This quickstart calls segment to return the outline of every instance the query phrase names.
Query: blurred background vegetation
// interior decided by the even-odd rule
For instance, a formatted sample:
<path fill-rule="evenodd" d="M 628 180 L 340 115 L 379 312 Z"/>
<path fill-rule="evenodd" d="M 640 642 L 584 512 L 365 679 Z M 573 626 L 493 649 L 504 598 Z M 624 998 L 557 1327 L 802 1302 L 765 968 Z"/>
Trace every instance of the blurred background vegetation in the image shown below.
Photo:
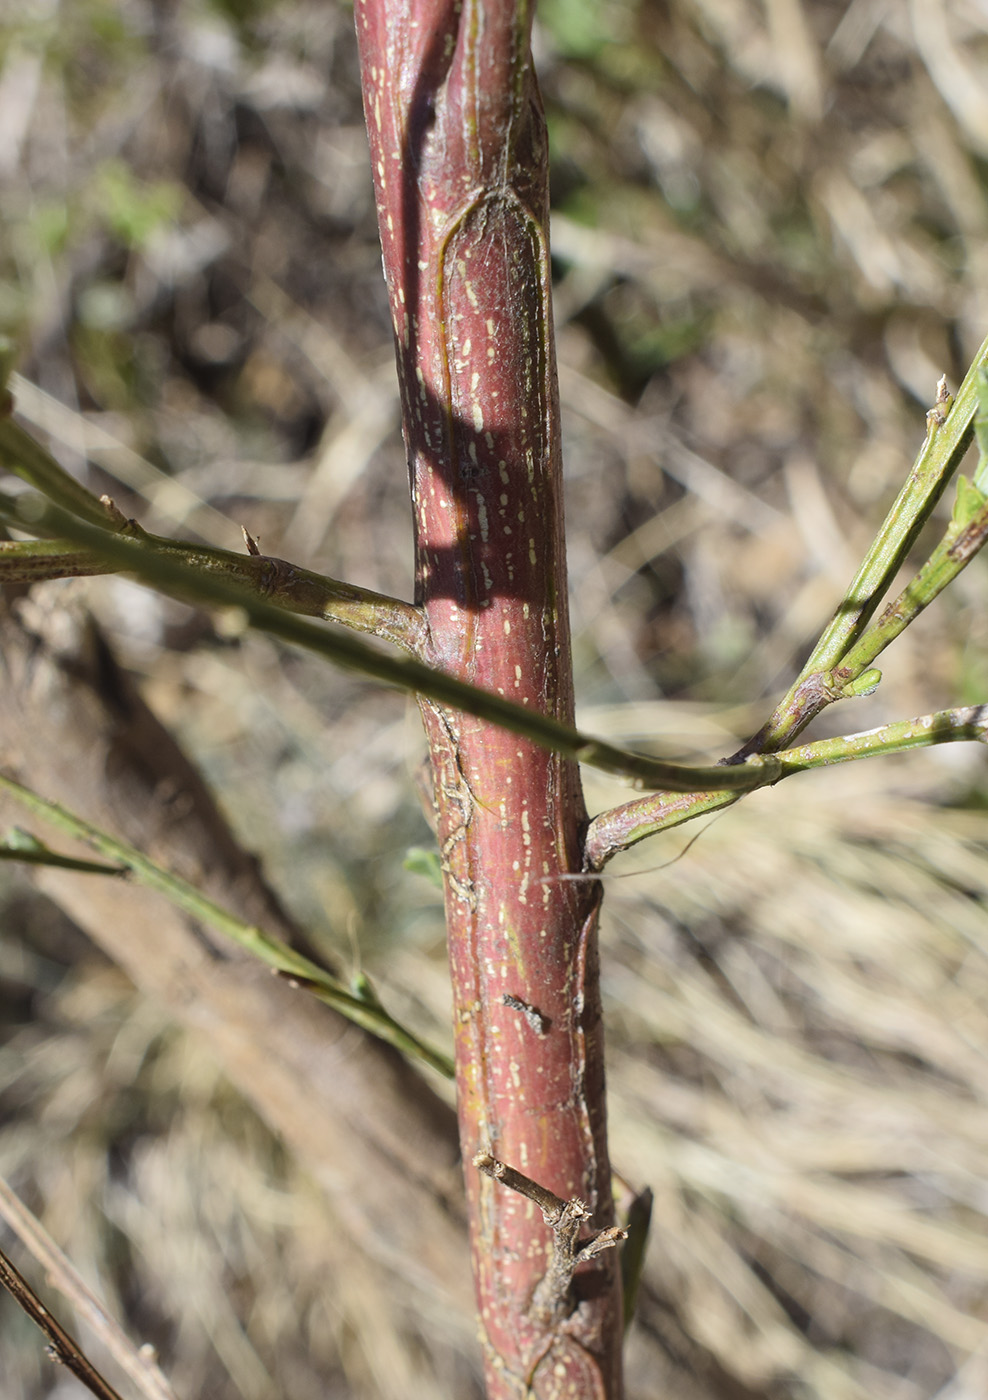
<path fill-rule="evenodd" d="M 758 725 L 822 624 L 919 447 L 940 373 L 955 387 L 988 328 L 988 9 L 973 0 L 542 0 L 535 39 L 553 146 L 554 254 L 580 720 L 587 728 L 668 754 L 718 756 Z M 988 831 L 982 758 L 960 746 L 802 779 L 748 800 L 702 830 L 673 832 L 613 864 L 603 933 L 614 1163 L 624 1179 L 657 1195 L 642 1316 L 629 1337 L 630 1393 L 642 1400 L 975 1400 L 988 1392 Z M 242 523 L 268 552 L 389 593 L 412 593 L 409 509 L 350 8 L 322 0 L 1 0 L 0 17 L 0 328 L 21 346 L 18 409 L 65 463 L 149 527 L 239 548 Z M 476 1358 L 451 1362 L 381 1313 L 388 1280 L 338 1245 L 316 1189 L 203 1054 L 22 879 L 0 883 L 0 1169 L 188 1398 L 474 1396 Z M 448 1002 L 439 893 L 410 866 L 432 841 L 415 796 L 418 724 L 407 702 L 256 637 L 220 637 L 206 616 L 116 579 L 58 584 L 89 602 L 148 697 L 206 771 L 238 832 L 336 963 L 370 970 L 392 1008 L 446 1046 Z M 878 694 L 838 708 L 826 724 L 849 730 L 988 695 L 985 565 L 978 560 L 889 655 Z M 0 1305 L 0 1389 L 13 1400 L 82 1394 L 46 1360 L 28 1323 Z M 592 811 L 623 796 L 591 774 Z"/>

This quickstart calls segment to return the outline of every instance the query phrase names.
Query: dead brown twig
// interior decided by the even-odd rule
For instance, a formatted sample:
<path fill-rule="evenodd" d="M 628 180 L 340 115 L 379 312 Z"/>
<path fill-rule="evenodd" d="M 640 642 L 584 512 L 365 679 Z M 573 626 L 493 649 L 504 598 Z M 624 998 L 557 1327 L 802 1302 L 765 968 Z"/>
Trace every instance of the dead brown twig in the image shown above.
<path fill-rule="evenodd" d="M 104 1308 L 67 1257 L 6 1181 L 0 1176 L 0 1216 L 44 1269 L 49 1280 L 70 1302 L 147 1400 L 177 1400 L 175 1393 L 147 1349 L 136 1347 Z M 8 1287 L 18 1301 L 24 1304 L 8 1283 Z"/>
<path fill-rule="evenodd" d="M 530 1316 L 535 1324 L 549 1326 L 565 1316 L 568 1309 L 570 1286 L 577 1268 L 603 1251 L 616 1245 L 627 1238 L 628 1231 L 619 1227 L 609 1227 L 593 1233 L 586 1240 L 580 1241 L 580 1229 L 592 1217 L 584 1202 L 576 1198 L 565 1200 L 519 1171 L 498 1160 L 487 1151 L 474 1156 L 473 1165 L 486 1175 L 533 1201 L 539 1208 L 552 1233 L 552 1248 L 546 1273 L 536 1288 L 529 1307 Z"/>
<path fill-rule="evenodd" d="M 67 1367 L 90 1392 L 101 1400 L 122 1400 L 121 1396 L 98 1372 L 73 1339 L 50 1313 L 6 1255 L 0 1249 L 0 1282 L 49 1339 L 48 1354 L 57 1362 Z"/>

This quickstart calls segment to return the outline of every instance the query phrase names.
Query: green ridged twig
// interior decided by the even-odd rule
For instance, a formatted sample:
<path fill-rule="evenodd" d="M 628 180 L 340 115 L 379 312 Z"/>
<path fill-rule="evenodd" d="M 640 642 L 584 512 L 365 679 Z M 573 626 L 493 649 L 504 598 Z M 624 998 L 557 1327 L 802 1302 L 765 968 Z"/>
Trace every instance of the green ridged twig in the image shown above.
<path fill-rule="evenodd" d="M 134 880 L 159 893 L 188 914 L 219 931 L 288 980 L 305 988 L 355 1023 L 409 1055 L 417 1057 L 446 1077 L 451 1079 L 454 1069 L 448 1057 L 426 1045 L 388 1014 L 370 988 L 362 995 L 357 995 L 327 971 L 259 927 L 248 924 L 214 902 L 188 882 L 162 868 L 137 849 L 103 831 L 58 804 L 49 801 L 0 772 L 0 790 L 24 808 L 69 835 L 80 840 L 129 873 Z"/>
<path fill-rule="evenodd" d="M 911 719 L 894 722 L 860 733 L 822 740 L 788 749 L 779 754 L 783 777 L 811 769 L 864 758 L 889 755 L 945 743 L 974 741 L 983 743 L 988 741 L 988 703 L 944 710 Z"/>
<path fill-rule="evenodd" d="M 78 518 L 97 526 L 106 526 L 106 512 L 97 498 L 70 475 L 22 428 L 10 418 L 14 399 L 0 382 L 0 462 L 8 470 L 33 486 L 47 498 Z"/>
<path fill-rule="evenodd" d="M 978 488 L 962 476 L 958 482 L 958 490 L 951 522 L 926 562 L 902 592 L 846 653 L 840 665 L 831 673 L 836 683 L 854 682 L 880 654 L 957 576 L 983 546 L 988 535 L 988 501 Z"/>
<path fill-rule="evenodd" d="M 129 873 L 125 865 L 112 865 L 68 856 L 54 851 L 32 835 L 15 827 L 0 846 L 0 860 L 25 863 L 100 875 L 120 876 Z"/>
<path fill-rule="evenodd" d="M 874 614 L 971 441 L 976 414 L 984 414 L 979 399 L 988 358 L 988 338 L 980 348 L 955 397 L 951 398 L 942 379 L 934 408 L 929 413 L 926 439 L 907 479 L 875 537 L 857 573 L 799 675 L 766 724 L 738 753 L 737 758 L 780 749 L 794 738 L 827 704 L 843 697 L 842 681 L 849 679 L 842 665 Z M 841 679 L 835 685 L 831 677 L 841 668 Z"/>
<path fill-rule="evenodd" d="M 730 760 L 731 764 L 750 763 L 754 756 L 775 753 L 786 760 L 786 747 L 829 703 L 874 691 L 882 676 L 871 663 L 968 563 L 988 536 L 988 339 L 982 345 L 954 400 L 941 379 L 935 406 L 928 415 L 927 436 L 909 476 L 877 534 L 847 592 L 798 677 L 766 723 Z M 585 857 L 587 869 L 598 870 L 616 853 L 656 833 L 737 801 L 738 792 L 719 782 L 706 791 L 686 796 L 674 789 L 631 801 L 601 814 L 589 825 Z M 928 520 L 974 433 L 977 437 L 981 456 L 973 485 L 961 477 L 950 526 L 918 574 L 871 628 L 867 626 L 924 523 Z M 852 745 L 856 735 L 831 743 Z M 883 732 L 891 736 L 897 726 L 887 726 Z M 846 757 L 864 756 L 848 750 Z"/>
<path fill-rule="evenodd" d="M 0 463 L 41 492 L 42 497 L 73 518 L 102 531 L 122 534 L 142 542 L 150 550 L 174 556 L 202 574 L 233 578 L 245 589 L 294 613 L 333 620 L 354 630 L 374 634 L 414 654 L 421 653 L 427 632 L 422 611 L 403 601 L 340 582 L 277 558 L 261 555 L 245 530 L 248 554 L 167 539 L 147 533 L 134 520 L 127 520 L 108 497 L 97 498 L 66 472 L 34 439 L 9 417 L 11 402 L 0 388 Z M 104 551 L 79 549 L 73 542 L 55 538 L 42 542 L 9 542 L 0 547 L 0 582 L 35 582 L 49 578 L 103 574 L 120 570 Z M 41 510 L 33 521 L 30 516 L 32 498 L 0 496 L 0 517 L 32 534 L 55 535 L 66 533 L 46 524 Z"/>
<path fill-rule="evenodd" d="M 183 547 L 158 547 L 152 536 L 128 537 L 92 527 L 39 497 L 18 498 L 23 528 L 64 537 L 109 562 L 114 568 L 166 593 L 205 605 L 239 610 L 246 622 L 283 640 L 301 646 L 364 675 L 504 727 L 548 749 L 628 779 L 640 786 L 685 791 L 707 790 L 716 783 L 735 792 L 749 791 L 776 781 L 778 768 L 773 755 L 756 756 L 748 763 L 733 768 L 679 765 L 618 748 L 497 695 L 474 687 L 413 658 L 390 656 L 348 633 L 319 626 L 245 590 L 239 573 L 224 569 L 211 571 L 189 563 Z M 230 556 L 247 566 L 270 562 L 259 558 Z"/>
<path fill-rule="evenodd" d="M 786 749 L 776 755 L 779 765 L 779 781 L 800 772 L 864 758 L 884 756 L 951 742 L 988 742 L 988 704 L 950 709 L 852 734 Z M 614 855 L 661 831 L 667 830 L 705 814 L 725 807 L 738 800 L 739 794 L 721 788 L 694 794 L 668 793 L 652 794 L 604 812 L 590 823 L 585 845 L 585 866 L 588 871 L 599 871 Z"/>

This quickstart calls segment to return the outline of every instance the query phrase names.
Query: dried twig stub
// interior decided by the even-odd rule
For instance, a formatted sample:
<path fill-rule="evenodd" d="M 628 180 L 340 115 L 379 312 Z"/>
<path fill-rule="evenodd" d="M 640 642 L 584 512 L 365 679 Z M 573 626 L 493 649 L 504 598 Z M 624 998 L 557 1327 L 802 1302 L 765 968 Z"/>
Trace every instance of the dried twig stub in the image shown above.
<path fill-rule="evenodd" d="M 552 1248 L 546 1272 L 534 1291 L 528 1310 L 533 1323 L 548 1327 L 565 1317 L 572 1307 L 570 1288 L 576 1268 L 627 1238 L 627 1231 L 619 1227 L 611 1227 L 595 1232 L 582 1242 L 579 1237 L 581 1228 L 592 1214 L 579 1198 L 565 1200 L 519 1171 L 498 1160 L 487 1151 L 474 1156 L 473 1164 L 483 1173 L 534 1202 L 539 1208 L 552 1233 Z"/>

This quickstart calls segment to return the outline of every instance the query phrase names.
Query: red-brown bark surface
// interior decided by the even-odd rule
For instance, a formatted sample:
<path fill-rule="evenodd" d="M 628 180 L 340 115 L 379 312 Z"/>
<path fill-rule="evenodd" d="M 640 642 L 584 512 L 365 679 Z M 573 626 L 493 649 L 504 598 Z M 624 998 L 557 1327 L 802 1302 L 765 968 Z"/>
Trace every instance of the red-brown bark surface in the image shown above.
<path fill-rule="evenodd" d="M 430 626 L 427 660 L 473 683 L 568 721 L 573 706 L 562 521 L 558 412 L 549 292 L 545 129 L 529 48 L 530 16 L 522 4 L 365 0 L 357 5 L 357 28 L 384 259 L 395 330 L 416 532 L 417 592 Z M 620 1389 L 620 1305 L 615 1253 L 609 1250 L 581 1272 L 552 1317 L 531 1304 L 547 1266 L 550 1234 L 534 1204 L 474 1171 L 472 1157 L 485 1149 L 564 1198 L 580 1197 L 592 1207 L 594 1229 L 613 1222 L 603 1103 L 603 1060 L 596 943 L 599 886 L 558 877 L 580 872 L 586 816 L 576 766 L 474 719 L 423 705 L 433 765 L 453 983 L 460 1133 L 466 1171 L 474 1268 L 490 1396 L 616 1396 Z"/>

